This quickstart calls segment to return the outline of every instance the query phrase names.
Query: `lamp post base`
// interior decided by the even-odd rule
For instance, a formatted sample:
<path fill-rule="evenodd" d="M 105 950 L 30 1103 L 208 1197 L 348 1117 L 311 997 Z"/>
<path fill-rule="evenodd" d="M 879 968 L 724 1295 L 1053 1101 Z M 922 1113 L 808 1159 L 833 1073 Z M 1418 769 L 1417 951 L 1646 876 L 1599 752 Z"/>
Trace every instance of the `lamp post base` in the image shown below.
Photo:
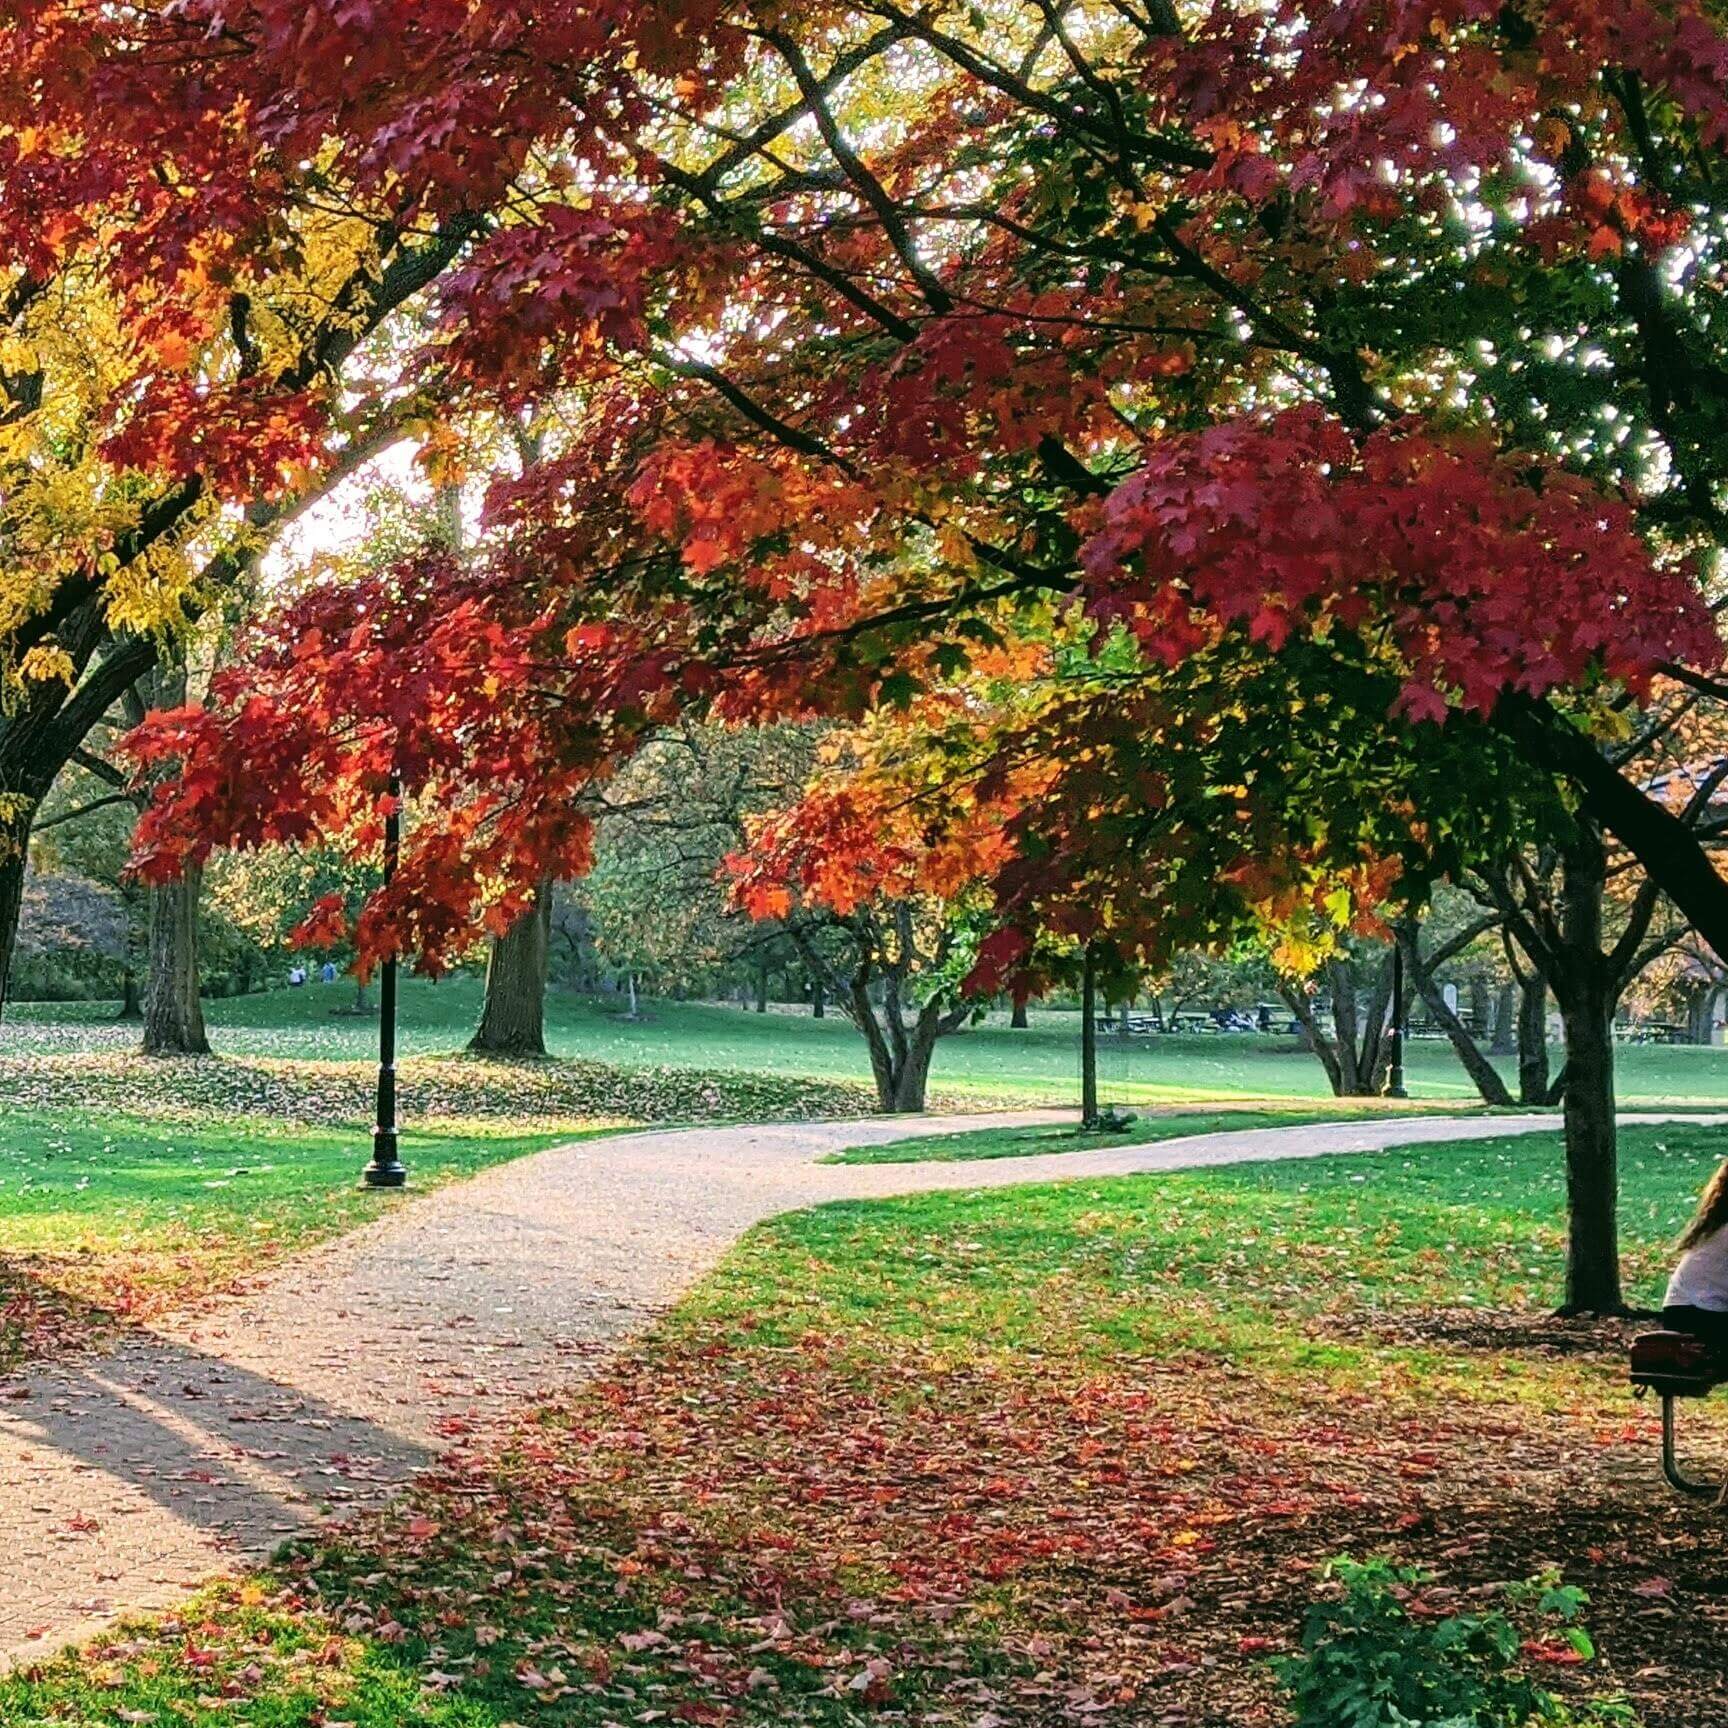
<path fill-rule="evenodd" d="M 399 1158 L 395 1135 L 381 1132 L 375 1136 L 373 1159 L 364 1168 L 361 1175 L 362 1186 L 369 1188 L 399 1188 L 406 1184 L 408 1171 Z"/>

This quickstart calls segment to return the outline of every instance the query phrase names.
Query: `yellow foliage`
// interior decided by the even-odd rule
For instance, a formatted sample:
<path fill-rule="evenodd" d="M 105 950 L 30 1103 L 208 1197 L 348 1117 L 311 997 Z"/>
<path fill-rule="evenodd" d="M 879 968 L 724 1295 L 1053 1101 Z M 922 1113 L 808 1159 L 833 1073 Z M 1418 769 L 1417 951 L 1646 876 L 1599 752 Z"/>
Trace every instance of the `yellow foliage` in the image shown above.
<path fill-rule="evenodd" d="M 57 644 L 39 644 L 30 648 L 20 659 L 17 670 L 19 679 L 24 682 L 48 682 L 59 680 L 71 685 L 76 676 L 76 668 L 70 655 Z"/>

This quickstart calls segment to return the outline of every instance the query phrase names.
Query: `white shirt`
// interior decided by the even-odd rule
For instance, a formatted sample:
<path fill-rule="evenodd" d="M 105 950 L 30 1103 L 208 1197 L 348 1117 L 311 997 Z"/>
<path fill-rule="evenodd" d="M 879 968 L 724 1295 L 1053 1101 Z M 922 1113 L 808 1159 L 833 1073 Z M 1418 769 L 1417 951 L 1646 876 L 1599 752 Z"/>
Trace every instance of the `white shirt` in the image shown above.
<path fill-rule="evenodd" d="M 1714 1312 L 1728 1313 L 1728 1225 L 1684 1252 L 1669 1282 L 1664 1306 L 1689 1306 Z"/>

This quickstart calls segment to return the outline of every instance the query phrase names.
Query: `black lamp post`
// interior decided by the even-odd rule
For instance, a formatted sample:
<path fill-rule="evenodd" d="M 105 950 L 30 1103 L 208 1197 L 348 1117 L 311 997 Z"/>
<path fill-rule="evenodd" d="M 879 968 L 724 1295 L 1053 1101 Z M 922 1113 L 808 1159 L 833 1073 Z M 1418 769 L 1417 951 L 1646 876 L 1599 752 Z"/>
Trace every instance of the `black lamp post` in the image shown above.
<path fill-rule="evenodd" d="M 1389 1065 L 1383 1095 L 1395 1099 L 1408 1098 L 1405 1080 L 1404 1047 L 1406 1012 L 1403 953 L 1401 944 L 1395 936 L 1393 954 L 1393 995 L 1389 1047 Z"/>
<path fill-rule="evenodd" d="M 383 963 L 380 985 L 380 1039 L 376 1126 L 374 1132 L 372 1161 L 362 1170 L 362 1185 L 371 1188 L 394 1188 L 404 1186 L 408 1171 L 399 1158 L 396 1110 L 396 1006 L 397 960 L 394 953 Z M 394 876 L 400 855 L 402 783 L 399 774 L 392 773 L 389 784 L 390 803 L 385 825 L 384 883 L 388 887 Z"/>

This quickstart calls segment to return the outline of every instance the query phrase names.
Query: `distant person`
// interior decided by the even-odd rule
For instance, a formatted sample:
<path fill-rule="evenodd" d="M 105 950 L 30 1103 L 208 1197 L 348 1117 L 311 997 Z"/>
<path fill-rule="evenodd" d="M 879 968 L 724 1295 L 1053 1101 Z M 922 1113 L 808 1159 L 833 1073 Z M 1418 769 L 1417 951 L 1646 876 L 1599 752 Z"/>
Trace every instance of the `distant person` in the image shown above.
<path fill-rule="evenodd" d="M 337 969 L 333 961 L 327 960 L 321 969 L 321 981 L 326 984 L 331 984 L 337 981 Z"/>
<path fill-rule="evenodd" d="M 305 985 L 307 978 L 307 974 L 303 966 L 297 965 L 290 970 L 288 981 L 290 987 L 297 988 Z"/>
<path fill-rule="evenodd" d="M 1668 1284 L 1663 1310 L 1664 1321 L 1673 1329 L 1688 1332 L 1706 1342 L 1714 1353 L 1728 1357 L 1728 1160 L 1712 1176 L 1691 1222 L 1680 1240 L 1681 1257 Z"/>

